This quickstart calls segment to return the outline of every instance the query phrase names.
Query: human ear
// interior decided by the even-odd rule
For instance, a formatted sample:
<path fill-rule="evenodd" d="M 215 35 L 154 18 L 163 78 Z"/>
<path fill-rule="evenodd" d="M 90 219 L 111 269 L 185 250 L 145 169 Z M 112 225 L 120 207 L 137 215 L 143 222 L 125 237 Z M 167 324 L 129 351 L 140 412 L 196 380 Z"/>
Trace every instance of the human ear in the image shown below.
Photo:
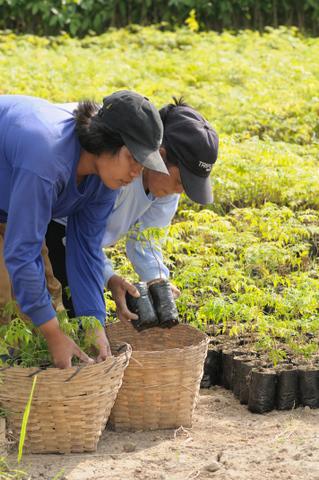
<path fill-rule="evenodd" d="M 161 146 L 159 150 L 160 153 L 164 161 L 166 160 L 167 155 L 165 147 Z"/>

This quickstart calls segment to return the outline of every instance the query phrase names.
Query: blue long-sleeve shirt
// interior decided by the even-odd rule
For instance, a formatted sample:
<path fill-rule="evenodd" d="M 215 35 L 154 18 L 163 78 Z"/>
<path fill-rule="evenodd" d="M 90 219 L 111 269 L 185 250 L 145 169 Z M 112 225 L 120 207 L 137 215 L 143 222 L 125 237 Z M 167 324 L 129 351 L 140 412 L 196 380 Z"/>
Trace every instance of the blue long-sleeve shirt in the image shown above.
<path fill-rule="evenodd" d="M 41 256 L 41 250 L 48 224 L 53 217 L 68 217 L 66 255 L 69 284 L 76 314 L 96 316 L 102 324 L 105 319 L 105 307 L 103 294 L 104 282 L 104 258 L 101 248 L 107 217 L 111 213 L 117 192 L 106 187 L 96 175 L 87 176 L 79 186 L 76 180 L 76 171 L 80 155 L 80 145 L 75 130 L 75 120 L 70 109 L 62 106 L 54 105 L 44 100 L 22 96 L 0 96 L 0 223 L 7 223 L 5 238 L 4 256 L 17 300 L 23 312 L 30 316 L 35 325 L 39 325 L 56 316 L 46 286 L 43 262 Z"/>

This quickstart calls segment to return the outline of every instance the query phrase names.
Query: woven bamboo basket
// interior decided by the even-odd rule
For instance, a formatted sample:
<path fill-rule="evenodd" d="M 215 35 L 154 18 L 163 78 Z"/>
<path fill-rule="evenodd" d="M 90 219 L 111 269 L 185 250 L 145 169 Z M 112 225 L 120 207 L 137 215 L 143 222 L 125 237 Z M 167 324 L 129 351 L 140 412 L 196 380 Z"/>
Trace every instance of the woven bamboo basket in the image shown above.
<path fill-rule="evenodd" d="M 169 329 L 155 327 L 150 329 L 139 332 L 134 328 L 130 322 L 117 322 L 106 327 L 106 332 L 111 344 L 124 341 L 131 344 L 133 352 L 129 365 L 125 372 L 122 385 L 110 416 L 110 424 L 116 431 L 127 430 L 149 430 L 175 428 L 182 426 L 191 428 L 193 413 L 197 402 L 204 363 L 207 352 L 208 339 L 206 335 L 193 327 L 181 324 Z"/>
<path fill-rule="evenodd" d="M 11 367 L 0 371 L 0 404 L 8 414 L 8 426 L 12 431 L 15 438 L 19 437 L 23 414 L 29 397 L 34 375 L 38 374 L 28 422 L 25 444 L 25 450 L 30 453 L 54 453 L 91 452 L 96 450 L 98 441 L 104 429 L 122 382 L 124 371 L 129 361 L 132 351 L 130 346 L 122 343 L 121 348 L 118 343 L 112 347 L 113 356 L 101 363 L 64 369 L 49 368 L 45 370 L 34 368 Z"/>

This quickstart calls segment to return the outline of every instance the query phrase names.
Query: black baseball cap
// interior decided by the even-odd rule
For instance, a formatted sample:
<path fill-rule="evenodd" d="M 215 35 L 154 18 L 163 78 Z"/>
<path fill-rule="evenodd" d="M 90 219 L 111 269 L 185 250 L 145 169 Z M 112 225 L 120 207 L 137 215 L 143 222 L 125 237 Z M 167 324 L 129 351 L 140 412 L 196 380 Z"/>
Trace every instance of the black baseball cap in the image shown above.
<path fill-rule="evenodd" d="M 213 165 L 216 161 L 218 153 L 218 136 L 216 132 L 208 122 L 195 110 L 187 105 L 179 104 L 169 107 L 164 117 L 164 146 L 174 157 L 178 163 L 182 182 L 185 192 L 190 199 L 198 203 L 205 205 L 213 202 L 212 188 L 210 179 L 210 175 Z"/>
<path fill-rule="evenodd" d="M 162 158 L 159 151 L 162 142 L 163 132 L 163 125 L 159 113 L 153 104 L 145 97 L 135 92 L 126 90 L 122 90 L 114 93 L 108 96 L 103 99 L 103 105 L 98 114 L 104 121 L 108 129 L 118 134 L 122 137 L 123 141 L 136 160 L 144 166 L 152 170 L 168 174 L 168 171 Z"/>

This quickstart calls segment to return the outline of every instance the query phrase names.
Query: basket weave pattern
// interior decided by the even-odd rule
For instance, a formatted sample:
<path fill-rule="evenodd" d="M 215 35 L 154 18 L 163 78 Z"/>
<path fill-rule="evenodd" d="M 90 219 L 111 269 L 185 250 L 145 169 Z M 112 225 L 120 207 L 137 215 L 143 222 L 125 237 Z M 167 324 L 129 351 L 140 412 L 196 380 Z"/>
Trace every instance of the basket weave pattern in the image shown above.
<path fill-rule="evenodd" d="M 133 353 L 128 367 L 125 372 L 122 385 L 110 416 L 110 423 L 115 430 L 147 430 L 186 427 L 191 427 L 193 413 L 197 402 L 204 362 L 206 357 L 208 340 L 205 334 L 188 325 L 179 325 L 169 329 L 155 327 L 141 332 L 136 331 L 130 322 L 117 322 L 106 327 L 106 332 L 111 344 L 125 341 L 132 346 Z"/>
<path fill-rule="evenodd" d="M 19 437 L 23 413 L 29 397 L 34 373 L 38 374 L 28 422 L 25 449 L 30 453 L 62 453 L 95 451 L 98 441 L 107 421 L 122 382 L 123 374 L 131 355 L 131 349 L 130 345 L 125 345 L 116 356 L 109 357 L 102 363 L 80 367 L 74 367 L 63 370 L 52 368 L 38 372 L 38 368 L 31 368 L 13 367 L 0 371 L 0 404 L 8 414 L 8 425 L 12 430 L 15 437 Z"/>

